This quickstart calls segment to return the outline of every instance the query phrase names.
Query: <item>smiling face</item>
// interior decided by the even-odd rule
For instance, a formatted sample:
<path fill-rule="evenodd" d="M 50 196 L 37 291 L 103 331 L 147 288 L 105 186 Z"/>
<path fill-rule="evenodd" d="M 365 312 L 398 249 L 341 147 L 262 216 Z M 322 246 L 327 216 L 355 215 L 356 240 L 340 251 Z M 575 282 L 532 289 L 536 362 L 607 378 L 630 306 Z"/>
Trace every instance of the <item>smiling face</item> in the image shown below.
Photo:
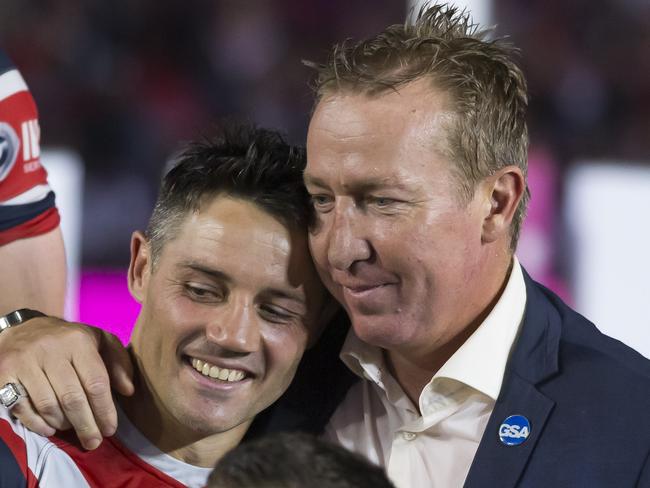
<path fill-rule="evenodd" d="M 316 222 L 310 233 L 310 247 L 321 278 L 332 293 L 344 306 L 359 337 L 368 343 L 406 354 L 428 354 L 445 345 L 473 323 L 499 290 L 509 263 L 502 249 L 497 261 L 495 247 L 485 242 L 484 227 L 492 207 L 489 191 L 481 183 L 469 203 L 460 196 L 452 165 L 445 157 L 446 123 L 452 115 L 446 95 L 431 88 L 429 80 L 419 80 L 394 91 L 372 97 L 362 94 L 335 93 L 324 97 L 317 106 L 309 127 L 305 179 L 316 213 Z"/>
<path fill-rule="evenodd" d="M 291 381 L 311 334 L 315 333 L 317 319 L 325 294 L 309 255 L 303 230 L 290 230 L 273 217 L 249 201 L 219 195 L 203 205 L 200 211 L 187 216 L 174 238 L 165 244 L 155 266 L 151 268 L 150 247 L 141 234 L 133 234 L 130 285 L 132 293 L 143 305 L 132 338 L 132 346 L 142 377 L 147 384 L 160 415 L 172 424 L 205 435 L 226 431 L 240 425 L 245 429 L 250 420 L 279 397 Z"/>

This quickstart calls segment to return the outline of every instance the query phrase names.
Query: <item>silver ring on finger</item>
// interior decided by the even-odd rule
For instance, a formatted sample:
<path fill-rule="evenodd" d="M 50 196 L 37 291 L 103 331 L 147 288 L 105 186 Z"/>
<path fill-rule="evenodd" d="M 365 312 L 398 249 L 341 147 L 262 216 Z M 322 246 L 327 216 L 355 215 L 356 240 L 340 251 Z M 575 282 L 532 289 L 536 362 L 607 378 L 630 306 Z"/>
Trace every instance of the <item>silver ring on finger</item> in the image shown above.
<path fill-rule="evenodd" d="M 9 410 L 19 402 L 23 398 L 27 397 L 28 394 L 23 385 L 18 382 L 9 382 L 4 385 L 0 390 L 0 404 Z"/>

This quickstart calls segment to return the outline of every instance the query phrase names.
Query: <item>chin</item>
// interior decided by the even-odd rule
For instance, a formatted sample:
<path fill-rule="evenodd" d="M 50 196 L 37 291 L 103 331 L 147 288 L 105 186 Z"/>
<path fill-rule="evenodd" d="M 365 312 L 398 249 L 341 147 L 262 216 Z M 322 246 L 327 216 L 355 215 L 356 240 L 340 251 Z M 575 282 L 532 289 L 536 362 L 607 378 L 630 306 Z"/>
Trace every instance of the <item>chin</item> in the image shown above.
<path fill-rule="evenodd" d="M 225 432 L 232 429 L 242 423 L 242 419 L 229 419 L 209 417 L 199 414 L 187 414 L 182 418 L 182 422 L 193 432 L 202 436 L 210 436 L 219 433 Z"/>
<path fill-rule="evenodd" d="M 404 344 L 409 342 L 412 334 L 408 333 L 408 329 L 401 325 L 398 317 L 393 315 L 389 316 L 364 316 L 352 318 L 352 326 L 357 336 L 363 341 L 371 345 L 385 349 L 390 349 Z"/>
<path fill-rule="evenodd" d="M 236 416 L 231 416 L 226 414 L 228 409 L 226 405 L 213 406 L 211 409 L 206 404 L 203 409 L 197 409 L 196 405 L 184 403 L 182 404 L 177 404 L 169 411 L 179 424 L 183 425 L 187 430 L 201 437 L 205 437 L 227 431 L 242 423 L 243 420 L 240 415 Z"/>

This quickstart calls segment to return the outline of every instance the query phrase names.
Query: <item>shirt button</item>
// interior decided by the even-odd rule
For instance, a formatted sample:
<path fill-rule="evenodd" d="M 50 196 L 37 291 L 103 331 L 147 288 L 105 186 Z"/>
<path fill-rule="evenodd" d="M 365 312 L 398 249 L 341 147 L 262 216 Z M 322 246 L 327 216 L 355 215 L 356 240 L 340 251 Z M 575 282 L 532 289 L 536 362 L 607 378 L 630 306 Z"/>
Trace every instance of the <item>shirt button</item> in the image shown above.
<path fill-rule="evenodd" d="M 417 436 L 417 434 L 413 432 L 407 431 L 406 431 L 402 433 L 403 440 L 410 441 L 416 438 Z"/>

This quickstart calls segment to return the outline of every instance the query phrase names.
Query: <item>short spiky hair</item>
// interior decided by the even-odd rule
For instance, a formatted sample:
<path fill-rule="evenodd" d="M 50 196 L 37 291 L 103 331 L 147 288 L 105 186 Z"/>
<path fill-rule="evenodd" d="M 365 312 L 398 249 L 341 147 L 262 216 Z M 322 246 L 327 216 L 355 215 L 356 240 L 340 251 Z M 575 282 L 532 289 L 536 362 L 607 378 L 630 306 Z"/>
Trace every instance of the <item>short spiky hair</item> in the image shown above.
<path fill-rule="evenodd" d="M 242 124 L 225 124 L 210 135 L 201 140 L 189 143 L 177 158 L 171 170 L 164 176 L 157 201 L 146 232 L 152 248 L 152 263 L 156 262 L 165 243 L 169 241 L 189 212 L 198 211 L 205 200 L 223 194 L 251 201 L 289 227 L 307 227 L 309 212 L 308 195 L 304 187 L 302 177 L 306 161 L 304 148 L 287 144 L 279 133 Z"/>
<path fill-rule="evenodd" d="M 487 40 L 488 31 L 479 30 L 467 13 L 451 6 L 426 4 L 420 11 L 413 23 L 393 25 L 371 38 L 355 43 L 346 42 L 333 46 L 326 64 L 305 63 L 317 70 L 315 89 L 318 101 L 325 96 L 340 93 L 354 93 L 376 96 L 422 78 L 431 79 L 433 89 L 441 89 L 449 95 L 455 117 L 448 127 L 448 147 L 444 149 L 454 163 L 462 196 L 468 200 L 473 195 L 476 185 L 480 180 L 507 165 L 517 165 L 526 176 L 528 138 L 525 118 L 527 106 L 527 88 L 523 73 L 513 60 L 517 50 L 502 40 Z M 527 189 L 514 217 L 511 232 L 511 249 L 515 248 L 529 196 Z"/>

